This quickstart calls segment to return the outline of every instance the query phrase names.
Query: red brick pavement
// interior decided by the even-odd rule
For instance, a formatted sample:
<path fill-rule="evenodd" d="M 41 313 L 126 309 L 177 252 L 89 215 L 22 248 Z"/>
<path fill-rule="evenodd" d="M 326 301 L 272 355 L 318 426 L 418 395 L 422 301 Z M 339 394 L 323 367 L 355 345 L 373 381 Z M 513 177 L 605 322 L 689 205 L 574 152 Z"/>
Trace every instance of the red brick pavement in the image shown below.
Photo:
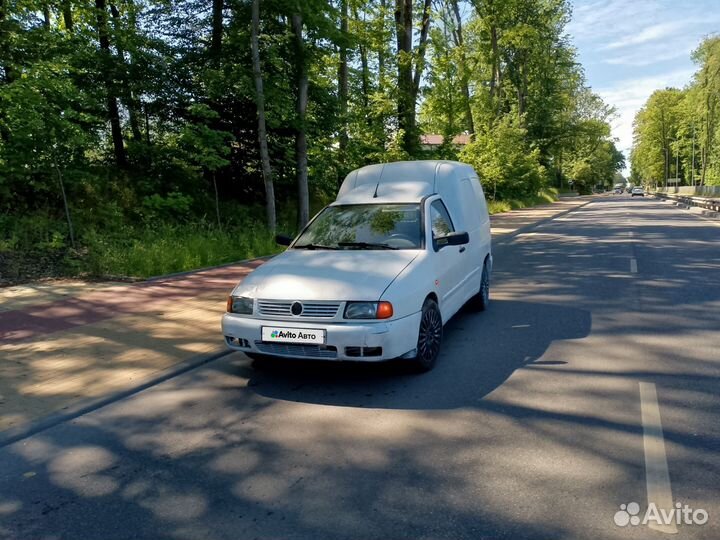
<path fill-rule="evenodd" d="M 155 310 L 176 300 L 201 296 L 228 294 L 237 282 L 266 260 L 257 260 L 134 284 L 116 286 L 75 297 L 32 306 L 12 311 L 0 312 L 0 343 L 9 343 L 35 339 L 48 334 L 113 318 L 120 315 L 139 314 Z"/>

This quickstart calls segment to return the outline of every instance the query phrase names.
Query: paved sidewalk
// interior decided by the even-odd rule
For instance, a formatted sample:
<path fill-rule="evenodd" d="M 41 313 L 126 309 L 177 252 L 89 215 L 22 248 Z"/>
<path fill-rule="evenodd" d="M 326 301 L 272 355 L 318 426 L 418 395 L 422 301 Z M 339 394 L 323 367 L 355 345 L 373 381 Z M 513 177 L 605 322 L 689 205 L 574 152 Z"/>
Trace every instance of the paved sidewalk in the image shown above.
<path fill-rule="evenodd" d="M 126 284 L 73 281 L 24 285 L 0 289 L 0 431 L 21 429 L 39 420 L 141 385 L 174 367 L 225 350 L 219 330 L 219 319 L 224 310 L 227 295 L 235 284 L 264 261 L 255 260 L 247 262 L 139 283 Z M 500 239 L 536 222 L 548 219 L 588 202 L 589 198 L 575 198 L 548 205 L 492 216 L 493 235 Z"/>

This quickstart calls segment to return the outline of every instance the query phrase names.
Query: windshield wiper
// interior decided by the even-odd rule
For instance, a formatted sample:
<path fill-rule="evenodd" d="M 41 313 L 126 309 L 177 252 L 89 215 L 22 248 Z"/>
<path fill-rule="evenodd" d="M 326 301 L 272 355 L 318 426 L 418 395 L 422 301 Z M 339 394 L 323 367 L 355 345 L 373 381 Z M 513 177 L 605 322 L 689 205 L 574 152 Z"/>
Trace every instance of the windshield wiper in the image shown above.
<path fill-rule="evenodd" d="M 360 249 L 386 249 L 397 250 L 397 247 L 391 246 L 385 243 L 379 243 L 357 242 L 339 242 L 338 245 L 342 247 L 352 247 Z"/>
<path fill-rule="evenodd" d="M 319 244 L 310 243 L 308 244 L 296 245 L 292 247 L 295 249 L 308 249 L 312 250 L 319 249 L 336 250 L 340 248 L 333 246 Z"/>

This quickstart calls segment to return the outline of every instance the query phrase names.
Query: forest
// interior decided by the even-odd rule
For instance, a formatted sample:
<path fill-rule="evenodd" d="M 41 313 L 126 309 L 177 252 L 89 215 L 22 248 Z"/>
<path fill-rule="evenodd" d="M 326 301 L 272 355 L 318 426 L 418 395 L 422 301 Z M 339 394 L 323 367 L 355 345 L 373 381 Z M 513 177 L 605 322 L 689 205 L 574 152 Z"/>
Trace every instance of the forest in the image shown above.
<path fill-rule="evenodd" d="M 333 199 L 339 183 L 350 170 L 366 164 L 407 159 L 457 159 L 474 165 L 495 212 L 551 199 L 562 189 L 587 193 L 598 184 L 610 184 L 625 162 L 609 131 L 614 112 L 588 85 L 566 26 L 572 14 L 566 0 L 207 0 L 0 0 L 0 274 L 9 279 L 46 275 L 144 277 L 277 252 L 273 232 L 296 233 L 316 211 Z M 702 171 L 717 171 L 717 154 L 707 153 Z M 422 135 L 442 135 L 442 144 L 427 147 Z M 697 116 L 698 152 L 708 138 Z M 693 103 L 700 103 L 707 94 L 699 77 Z M 467 145 L 452 143 L 456 135 L 466 135 Z M 699 62 L 710 53 L 698 51 Z"/>
<path fill-rule="evenodd" d="M 707 37 L 692 54 L 697 70 L 692 80 L 684 89 L 668 88 L 654 92 L 635 117 L 633 149 L 631 153 L 631 178 L 634 183 L 666 187 L 669 179 L 678 179 L 678 184 L 687 186 L 720 185 L 720 146 L 717 135 L 720 130 L 720 36 Z"/>

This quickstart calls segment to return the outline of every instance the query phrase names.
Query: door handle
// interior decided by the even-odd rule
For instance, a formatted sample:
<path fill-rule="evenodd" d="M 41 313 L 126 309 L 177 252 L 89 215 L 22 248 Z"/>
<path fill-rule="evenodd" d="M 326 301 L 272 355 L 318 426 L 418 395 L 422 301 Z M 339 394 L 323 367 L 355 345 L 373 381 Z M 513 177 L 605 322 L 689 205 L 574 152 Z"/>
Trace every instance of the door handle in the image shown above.
<path fill-rule="evenodd" d="M 467 249 L 463 246 L 464 247 L 460 247 L 459 252 L 462 253 Z"/>

